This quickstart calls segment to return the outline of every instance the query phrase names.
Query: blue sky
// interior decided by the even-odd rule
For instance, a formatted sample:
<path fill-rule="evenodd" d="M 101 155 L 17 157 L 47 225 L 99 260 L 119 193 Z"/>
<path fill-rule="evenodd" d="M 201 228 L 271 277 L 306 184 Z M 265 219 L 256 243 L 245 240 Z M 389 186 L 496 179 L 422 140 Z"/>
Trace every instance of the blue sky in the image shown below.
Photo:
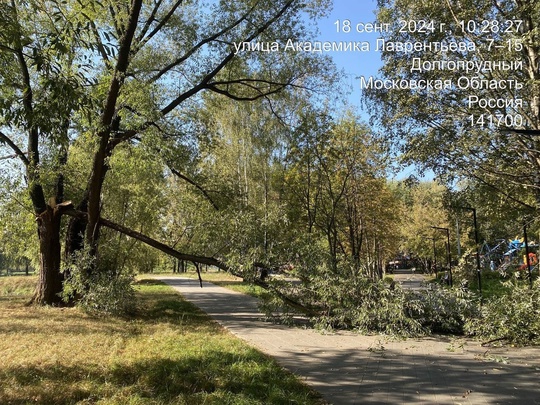
<path fill-rule="evenodd" d="M 376 39 L 380 36 L 376 33 L 358 33 L 353 29 L 350 33 L 337 32 L 336 21 L 343 22 L 345 19 L 351 21 L 353 27 L 360 23 L 369 23 L 375 21 L 376 0 L 334 0 L 334 6 L 332 11 L 328 17 L 320 20 L 318 25 L 320 32 L 319 40 L 324 41 L 342 41 L 347 42 L 368 41 L 372 44 L 370 52 L 333 52 L 329 53 L 338 67 L 344 70 L 346 75 L 346 82 L 352 90 L 352 92 L 349 98 L 351 104 L 360 105 L 360 99 L 359 76 L 367 76 L 376 75 L 381 63 L 379 53 L 374 51 L 374 46 Z"/>
<path fill-rule="evenodd" d="M 370 23 L 375 21 L 375 12 L 377 7 L 376 0 L 334 0 L 334 8 L 327 18 L 321 19 L 318 24 L 320 34 L 318 40 L 342 42 L 369 41 L 372 49 L 368 52 L 335 52 L 329 53 L 339 69 L 343 70 L 346 75 L 347 91 L 351 91 L 349 98 L 350 104 L 358 107 L 358 113 L 363 120 L 368 122 L 369 118 L 368 114 L 361 110 L 360 102 L 361 94 L 359 76 L 377 76 L 378 70 L 382 65 L 379 52 L 375 52 L 375 43 L 380 33 L 358 33 L 353 28 L 350 33 L 337 32 L 336 21 L 350 20 L 352 28 L 359 23 Z M 399 171 L 395 178 L 402 179 L 407 177 L 415 172 L 414 166 L 408 166 Z M 429 172 L 425 174 L 424 179 L 433 179 L 433 174 Z"/>

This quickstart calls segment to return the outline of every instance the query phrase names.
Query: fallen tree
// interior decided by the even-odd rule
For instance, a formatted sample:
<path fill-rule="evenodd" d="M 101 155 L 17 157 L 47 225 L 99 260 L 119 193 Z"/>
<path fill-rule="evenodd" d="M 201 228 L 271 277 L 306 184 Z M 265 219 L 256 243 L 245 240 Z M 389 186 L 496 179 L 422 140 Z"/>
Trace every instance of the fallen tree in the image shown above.
<path fill-rule="evenodd" d="M 242 274 L 229 266 L 222 260 L 218 258 L 183 253 L 161 242 L 141 233 L 101 217 L 99 219 L 100 225 L 107 227 L 142 242 L 159 250 L 168 255 L 180 260 L 189 261 L 195 264 L 201 264 L 213 266 L 225 271 L 235 276 L 245 278 Z M 314 316 L 318 314 L 316 310 L 305 306 L 287 296 L 266 281 L 256 278 L 250 281 L 256 285 L 270 291 L 277 296 L 292 308 L 308 316 Z M 87 220 L 87 214 L 74 208 L 71 202 L 63 202 L 61 206 L 63 214 L 83 220 Z M 255 266 L 260 267 L 259 262 Z"/>

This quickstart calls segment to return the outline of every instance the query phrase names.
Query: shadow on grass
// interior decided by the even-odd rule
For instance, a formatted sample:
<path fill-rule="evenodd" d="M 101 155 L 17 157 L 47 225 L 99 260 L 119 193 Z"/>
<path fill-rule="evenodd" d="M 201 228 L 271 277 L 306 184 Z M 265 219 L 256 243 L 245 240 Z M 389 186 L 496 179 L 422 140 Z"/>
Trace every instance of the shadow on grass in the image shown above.
<path fill-rule="evenodd" d="M 208 316 L 192 304 L 184 300 L 158 280 L 142 280 L 144 283 L 138 283 L 138 310 L 131 316 L 122 318 L 114 317 L 97 317 L 82 313 L 77 309 L 26 306 L 29 296 L 5 297 L 0 297 L 0 308 L 9 311 L 8 316 L 14 317 L 12 322 L 0 322 L 0 334 L 9 335 L 27 334 L 34 333 L 39 334 L 45 332 L 50 335 L 73 335 L 95 333 L 118 334 L 126 334 L 133 335 L 133 322 L 140 322 L 154 324 L 165 323 L 182 325 L 187 328 L 195 328 L 204 327 L 210 330 L 217 330 L 217 326 L 210 322 Z"/>
<path fill-rule="evenodd" d="M 126 384 L 135 384 L 142 396 L 149 396 L 164 401 L 170 401 L 181 396 L 190 404 L 195 397 L 203 395 L 210 399 L 224 398 L 228 396 L 234 396 L 236 402 L 252 404 L 307 403 L 306 399 L 315 398 L 307 388 L 300 386 L 292 376 L 285 374 L 274 362 L 269 362 L 253 349 L 241 354 L 219 350 L 212 350 L 195 356 L 188 356 L 180 360 L 176 360 L 161 358 L 134 363 L 128 366 L 120 365 L 113 370 L 114 382 L 119 385 Z"/>
<path fill-rule="evenodd" d="M 17 405 L 21 404 L 36 403 L 47 405 L 66 405 L 82 401 L 89 402 L 109 400 L 113 403 L 126 403 L 135 398 L 142 400 L 146 399 L 145 403 L 182 403 L 195 404 L 199 403 L 240 404 L 284 404 L 295 403 L 312 404 L 319 403 L 320 397 L 299 384 L 292 376 L 285 374 L 278 366 L 263 359 L 260 354 L 252 350 L 240 356 L 235 354 L 216 350 L 197 356 L 187 356 L 181 359 L 156 358 L 127 363 L 116 363 L 104 373 L 97 368 L 83 365 L 67 367 L 63 366 L 46 367 L 32 366 L 1 369 L 0 375 L 4 381 L 10 381 L 10 390 L 0 391 L 0 403 Z"/>
<path fill-rule="evenodd" d="M 23 358 L 0 366 L 0 404 L 27 404 L 64 405 L 77 403 L 134 404 L 288 404 L 293 403 L 312 404 L 323 403 L 318 395 L 300 383 L 290 374 L 265 356 L 222 333 L 223 329 L 204 313 L 157 280 L 141 280 L 136 286 L 140 310 L 130 319 L 106 318 L 102 319 L 85 316 L 77 311 L 36 308 L 20 309 L 11 316 L 22 321 L 0 328 L 0 333 L 9 333 L 12 327 L 17 333 L 45 340 L 65 340 L 69 334 L 95 332 L 97 340 L 108 334 L 123 333 L 122 348 L 111 348 L 73 365 L 68 352 L 54 361 L 48 358 L 38 359 L 29 362 Z M 8 346 L 16 350 L 17 342 L 12 340 Z"/>
<path fill-rule="evenodd" d="M 181 325 L 188 328 L 206 328 L 214 331 L 219 329 L 218 325 L 211 321 L 208 315 L 191 303 L 182 299 L 180 295 L 171 291 L 169 287 L 159 281 L 157 284 L 151 283 L 139 291 L 138 297 L 139 307 L 137 313 L 133 319 L 146 322 L 159 323 L 165 323 Z"/>

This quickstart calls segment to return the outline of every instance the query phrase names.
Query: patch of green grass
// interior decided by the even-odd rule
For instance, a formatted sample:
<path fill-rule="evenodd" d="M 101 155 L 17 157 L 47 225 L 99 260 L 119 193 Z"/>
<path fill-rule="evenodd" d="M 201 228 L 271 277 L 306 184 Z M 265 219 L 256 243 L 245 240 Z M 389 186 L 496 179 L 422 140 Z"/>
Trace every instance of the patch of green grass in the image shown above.
<path fill-rule="evenodd" d="M 512 275 L 504 277 L 498 272 L 487 271 L 485 270 L 481 272 L 482 296 L 485 299 L 499 297 L 509 292 L 508 286 L 504 284 Z M 476 292 L 479 290 L 478 285 L 478 278 L 476 272 L 477 271 L 471 272 L 465 275 L 454 274 L 453 283 L 454 287 L 459 287 L 463 279 L 468 280 L 468 288 L 472 291 Z M 433 282 L 444 285 L 442 279 L 444 276 L 444 272 L 439 272 Z M 519 282 L 529 282 L 526 280 L 522 280 Z"/>
<path fill-rule="evenodd" d="M 191 304 L 185 301 L 169 287 L 162 285 L 154 280 L 140 280 L 136 286 L 139 303 L 138 313 L 129 319 L 92 317 L 75 308 L 28 307 L 16 300 L 8 299 L 0 300 L 0 403 L 8 404 L 145 404 L 323 404 L 320 396 L 298 381 L 296 377 L 282 369 L 276 362 L 231 335 Z"/>
<path fill-rule="evenodd" d="M 487 298 L 498 297 L 508 292 L 508 287 L 504 285 L 504 281 L 508 280 L 502 277 L 499 272 L 490 272 L 482 271 L 481 274 L 482 296 L 483 298 Z M 478 289 L 478 279 L 476 275 L 471 277 L 470 288 L 475 291 L 479 290 Z"/>
<path fill-rule="evenodd" d="M 37 281 L 37 276 L 0 276 L 0 299 L 12 299 L 17 297 L 22 298 L 30 298 L 30 297 L 34 291 Z"/>
<path fill-rule="evenodd" d="M 258 298 L 266 294 L 266 290 L 261 287 L 243 281 L 242 278 L 237 277 L 225 272 L 207 271 L 209 272 L 202 272 L 201 277 L 203 281 L 210 282 L 219 286 L 252 296 Z M 198 279 L 198 276 L 196 272 L 186 272 L 179 275 L 180 276 Z"/>
<path fill-rule="evenodd" d="M 527 275 L 525 272 L 516 273 L 520 276 L 518 279 L 514 273 L 510 273 L 503 277 L 499 272 L 482 271 L 481 275 L 482 291 L 482 295 L 484 299 L 495 298 L 501 297 L 506 294 L 509 293 L 510 285 L 505 282 L 512 279 L 519 285 L 528 285 L 529 283 Z M 471 290 L 476 291 L 478 290 L 478 280 L 476 275 L 470 277 L 470 286 Z"/>

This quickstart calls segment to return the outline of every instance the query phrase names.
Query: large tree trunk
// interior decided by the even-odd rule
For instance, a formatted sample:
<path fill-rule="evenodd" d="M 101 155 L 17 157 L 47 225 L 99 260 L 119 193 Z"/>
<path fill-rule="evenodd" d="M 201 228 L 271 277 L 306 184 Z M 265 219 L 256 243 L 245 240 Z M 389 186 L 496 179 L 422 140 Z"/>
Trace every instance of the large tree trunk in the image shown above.
<path fill-rule="evenodd" d="M 84 235 L 87 223 L 87 217 L 71 217 L 67 228 L 65 248 L 64 253 L 64 259 L 69 260 L 73 255 L 73 254 L 83 249 L 84 245 Z M 88 208 L 88 194 L 86 191 L 82 200 L 76 208 L 78 211 L 86 213 Z"/>
<path fill-rule="evenodd" d="M 117 113 L 117 103 L 125 78 L 126 72 L 129 66 L 133 40 L 134 40 L 143 1 L 139 0 L 132 0 L 131 6 L 123 35 L 120 39 L 117 60 L 101 117 L 101 123 L 102 129 L 98 132 L 99 146 L 94 156 L 94 161 L 88 187 L 88 203 L 86 233 L 86 242 L 92 255 L 97 254 L 100 224 L 99 220 L 101 207 L 101 196 L 103 184 L 108 167 L 105 160 L 112 155 L 115 144 L 110 142 L 113 129 L 119 129 L 120 117 Z"/>
<path fill-rule="evenodd" d="M 56 207 L 47 206 L 46 210 L 38 216 L 37 220 L 40 252 L 40 272 L 39 279 L 33 299 L 33 302 L 42 305 L 58 305 L 62 303 L 62 299 L 60 295 L 63 287 L 63 275 L 60 271 L 61 259 L 60 227 L 61 221 L 61 211 Z"/>

